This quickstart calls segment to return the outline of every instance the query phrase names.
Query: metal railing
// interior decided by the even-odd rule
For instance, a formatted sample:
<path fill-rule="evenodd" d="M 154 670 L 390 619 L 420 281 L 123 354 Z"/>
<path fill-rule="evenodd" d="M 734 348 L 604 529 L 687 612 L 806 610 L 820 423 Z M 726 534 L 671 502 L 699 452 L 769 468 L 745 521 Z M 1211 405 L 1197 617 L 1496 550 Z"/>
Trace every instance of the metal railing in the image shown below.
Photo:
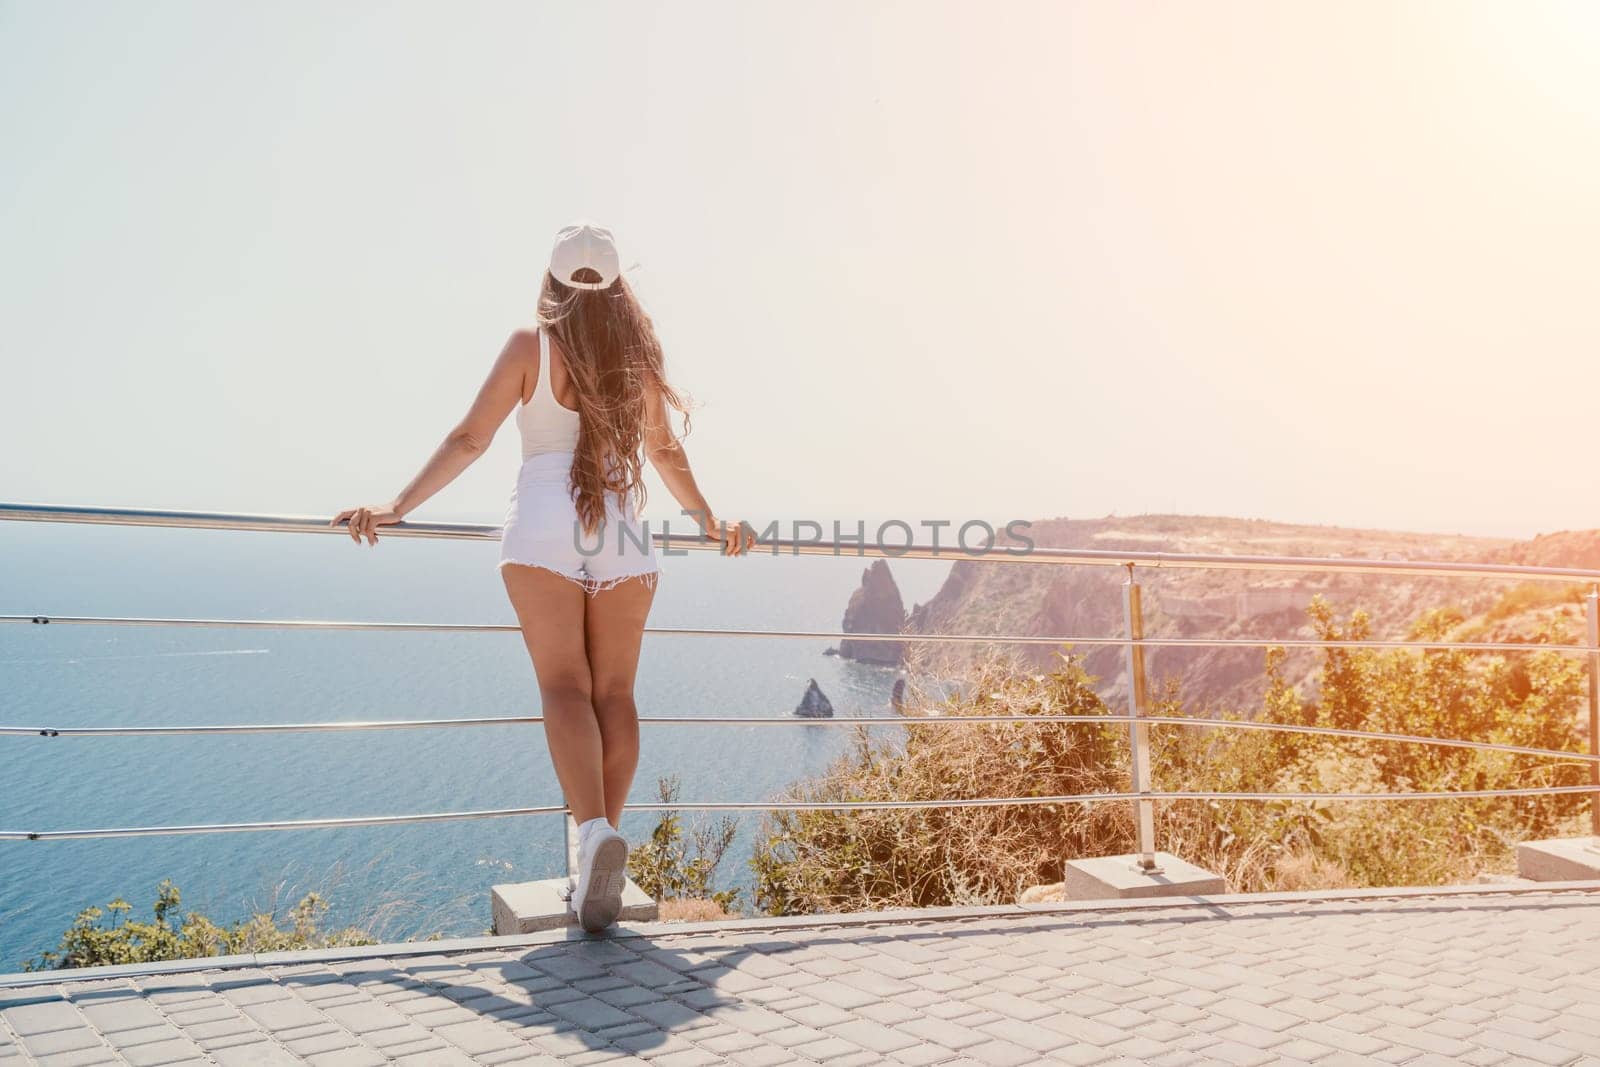
<path fill-rule="evenodd" d="M 1064 636 L 892 633 L 646 627 L 646 633 L 688 637 L 750 637 L 1003 645 L 1119 645 L 1125 648 L 1129 693 L 1127 714 L 846 717 L 842 719 L 640 716 L 640 725 L 837 726 L 946 726 L 986 723 L 1125 723 L 1130 734 L 1130 789 L 1125 792 L 1046 796 L 843 802 L 802 801 L 629 803 L 629 810 L 861 810 L 1128 802 L 1133 808 L 1139 868 L 1156 874 L 1155 803 L 1178 800 L 1413 800 L 1590 794 L 1592 832 L 1600 838 L 1600 570 L 1454 562 L 1175 553 L 1035 547 L 1026 552 L 999 550 L 977 555 L 950 546 L 765 538 L 758 548 L 776 555 L 840 555 L 857 558 L 968 559 L 1010 564 L 1114 566 L 1123 568 L 1124 636 Z M 1464 739 L 1242 720 L 1204 719 L 1149 714 L 1144 658 L 1146 647 L 1304 647 L 1576 653 L 1586 656 L 1589 752 L 1585 753 Z M 1429 641 L 1146 637 L 1138 569 L 1196 568 L 1510 579 L 1587 585 L 1585 644 Z M 1150 758 L 1151 726 L 1263 730 L 1501 752 L 1587 763 L 1588 785 L 1424 792 L 1198 792 L 1153 790 Z M 311 533 L 350 536 L 320 517 L 0 503 L 0 520 Z M 78 737 L 454 728 L 541 723 L 544 716 L 480 716 L 399 720 L 178 726 L 88 727 L 0 724 L 0 736 Z M 0 830 L 0 841 L 307 829 L 565 813 L 565 805 L 342 818 L 70 830 Z M 410 632 L 517 632 L 516 625 L 407 623 L 368 621 L 224 619 L 18 614 L 0 616 L 1 623 L 368 630 Z M 383 527 L 382 536 L 498 541 L 499 525 L 403 522 Z M 716 542 L 665 531 L 651 535 L 664 554 L 719 549 Z"/>

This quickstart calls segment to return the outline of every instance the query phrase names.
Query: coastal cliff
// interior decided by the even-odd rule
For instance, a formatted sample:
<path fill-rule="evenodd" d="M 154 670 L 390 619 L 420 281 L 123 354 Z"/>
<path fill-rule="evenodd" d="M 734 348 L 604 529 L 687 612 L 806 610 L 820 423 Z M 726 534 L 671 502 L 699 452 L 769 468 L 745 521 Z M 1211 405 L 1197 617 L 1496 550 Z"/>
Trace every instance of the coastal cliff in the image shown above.
<path fill-rule="evenodd" d="M 1138 567 L 1146 637 L 1290 639 L 1315 636 L 1304 609 L 1320 593 L 1342 618 L 1357 607 L 1368 612 L 1374 639 L 1405 639 L 1407 625 L 1426 609 L 1451 605 L 1463 610 L 1462 632 L 1495 633 L 1497 640 L 1528 640 L 1542 618 L 1561 613 L 1581 636 L 1582 620 L 1577 587 L 1553 586 L 1534 594 L 1515 592 L 1516 582 L 1490 579 L 1166 568 Z M 1056 519 L 1035 522 L 1028 532 L 1038 546 L 1190 553 L 1495 562 L 1600 567 L 1600 531 L 1553 534 L 1528 540 L 1291 524 L 1258 519 L 1176 515 L 1143 515 L 1084 520 Z M 905 632 L 1048 636 L 1113 637 L 1125 634 L 1122 566 L 1042 566 L 959 560 L 936 596 L 912 611 Z M 1258 704 L 1265 681 L 1263 647 L 1148 647 L 1146 663 L 1153 698 L 1166 679 L 1176 679 L 1187 711 L 1202 712 L 1211 704 L 1247 709 Z M 1117 646 L 1079 645 L 1087 669 L 1099 678 L 1096 688 L 1113 708 L 1126 702 L 1125 650 Z M 1289 648 L 1283 676 L 1311 692 L 1321 650 Z M 932 666 L 972 655 L 969 645 L 921 645 L 916 652 Z M 1024 662 L 1042 667 L 1053 664 L 1064 645 L 1007 646 Z"/>

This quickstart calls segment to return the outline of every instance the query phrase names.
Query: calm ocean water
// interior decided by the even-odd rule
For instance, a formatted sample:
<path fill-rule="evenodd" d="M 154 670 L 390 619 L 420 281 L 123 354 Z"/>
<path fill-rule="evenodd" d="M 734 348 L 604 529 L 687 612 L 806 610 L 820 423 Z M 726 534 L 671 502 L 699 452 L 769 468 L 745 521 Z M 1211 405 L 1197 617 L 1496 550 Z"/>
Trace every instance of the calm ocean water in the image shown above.
<path fill-rule="evenodd" d="M 55 726 L 257 723 L 532 714 L 540 705 L 521 634 L 420 634 L 14 623 L 0 627 L 0 723 Z M 328 923 L 361 925 L 383 939 L 481 934 L 489 925 L 491 884 L 558 876 L 564 871 L 560 816 L 526 816 L 401 826 L 0 843 L 0 971 L 12 971 L 56 941 L 80 910 L 122 896 L 145 921 L 162 877 L 179 885 L 184 906 L 228 923 L 256 910 L 286 910 L 312 889 L 331 901 Z M 315 734 L 82 738 L 0 737 L 0 830 L 62 829 L 369 815 L 559 804 L 562 800 L 539 725 Z M 334 536 L 0 522 L 0 614 L 515 623 L 497 571 L 498 544 L 394 538 L 371 549 Z M 790 718 L 809 677 L 815 677 L 842 716 L 886 713 L 895 673 L 822 655 L 829 641 L 651 636 L 646 637 L 638 685 L 641 714 Z M 651 625 L 835 630 L 866 561 L 853 558 L 722 558 L 698 553 L 665 559 Z M 658 776 L 677 775 L 681 800 L 751 800 L 773 796 L 793 779 L 819 771 L 848 746 L 848 729 L 802 725 L 790 727 L 645 727 L 632 801 L 654 802 Z M 944 561 L 891 562 L 907 603 L 930 598 L 949 569 Z M 716 883 L 750 889 L 748 860 L 760 813 L 748 813 Z M 642 841 L 658 815 L 625 813 L 623 834 Z M 713 821 L 721 813 L 686 811 L 684 819 Z"/>

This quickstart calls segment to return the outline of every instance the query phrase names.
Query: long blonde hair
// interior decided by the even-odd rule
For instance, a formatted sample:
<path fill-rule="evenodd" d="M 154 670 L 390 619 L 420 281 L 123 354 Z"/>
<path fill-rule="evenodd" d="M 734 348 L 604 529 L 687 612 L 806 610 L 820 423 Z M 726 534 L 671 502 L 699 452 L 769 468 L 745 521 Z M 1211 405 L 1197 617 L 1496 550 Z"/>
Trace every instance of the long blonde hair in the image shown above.
<path fill-rule="evenodd" d="M 539 325 L 561 344 L 568 375 L 576 386 L 580 428 L 568 485 L 576 491 L 576 509 L 585 534 L 594 535 L 605 516 L 605 493 L 635 494 L 637 506 L 642 507 L 647 496 L 642 476 L 647 389 L 658 387 L 667 406 L 684 414 L 684 435 L 690 430 L 686 400 L 666 382 L 662 350 L 653 323 L 622 276 L 603 289 L 584 289 L 564 284 L 546 270 L 538 304 Z M 601 280 L 593 271 L 579 271 L 573 281 Z"/>

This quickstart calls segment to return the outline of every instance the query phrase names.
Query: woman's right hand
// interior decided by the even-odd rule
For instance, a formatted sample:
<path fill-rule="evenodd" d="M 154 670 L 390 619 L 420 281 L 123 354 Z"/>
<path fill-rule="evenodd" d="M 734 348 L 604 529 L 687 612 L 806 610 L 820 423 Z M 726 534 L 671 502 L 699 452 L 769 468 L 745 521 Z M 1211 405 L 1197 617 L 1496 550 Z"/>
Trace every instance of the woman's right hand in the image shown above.
<path fill-rule="evenodd" d="M 757 542 L 753 527 L 742 519 L 724 520 L 709 515 L 707 519 L 702 525 L 702 534 L 707 538 L 721 542 L 721 554 L 731 556 L 745 555 Z"/>

